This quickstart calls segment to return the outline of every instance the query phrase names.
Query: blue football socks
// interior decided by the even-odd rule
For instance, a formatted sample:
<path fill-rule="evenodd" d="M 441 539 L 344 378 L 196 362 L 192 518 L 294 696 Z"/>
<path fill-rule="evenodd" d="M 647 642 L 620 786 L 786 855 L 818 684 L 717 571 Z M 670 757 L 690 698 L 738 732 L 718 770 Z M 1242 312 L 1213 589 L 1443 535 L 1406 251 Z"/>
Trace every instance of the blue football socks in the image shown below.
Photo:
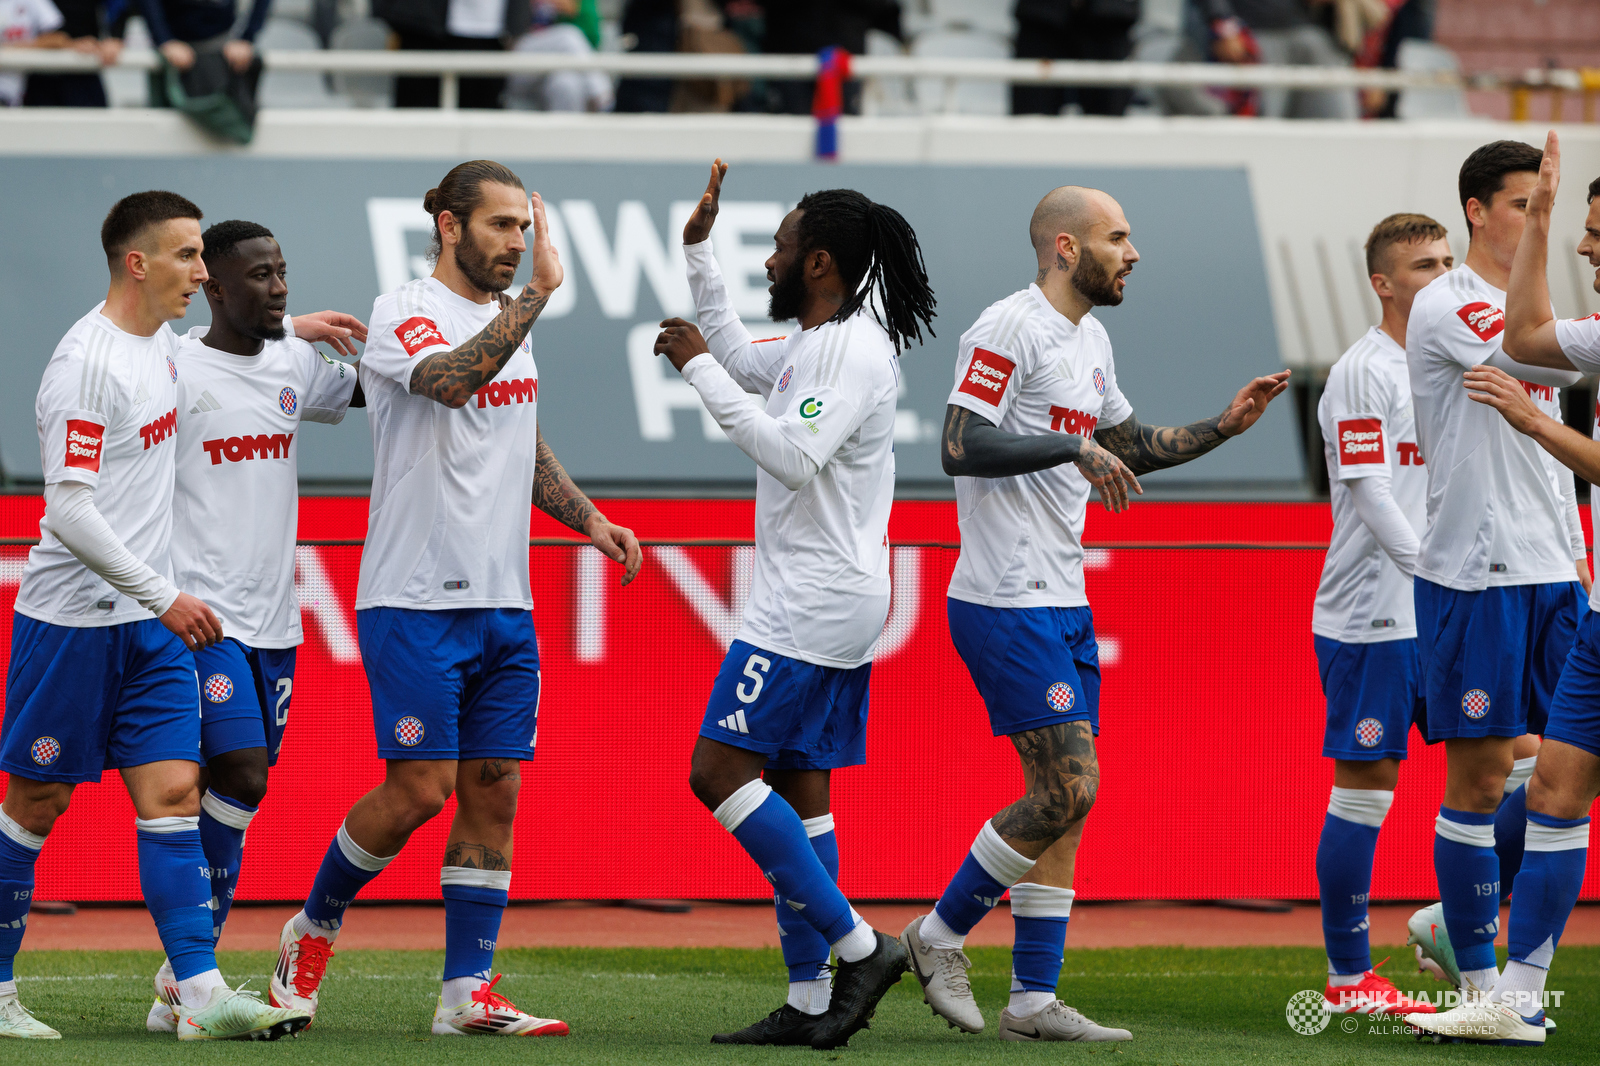
<path fill-rule="evenodd" d="M 1375 850 L 1381 826 L 1395 794 L 1386 790 L 1361 790 L 1333 787 L 1316 856 L 1316 864 L 1325 946 L 1331 974 L 1360 974 L 1372 967 L 1368 928 L 1368 906 Z"/>
<path fill-rule="evenodd" d="M 486 982 L 492 977 L 493 956 L 500 926 L 508 900 L 511 872 L 447 866 L 441 870 L 441 888 L 444 901 L 446 937 L 443 977 L 445 981 L 470 977 Z"/>
<path fill-rule="evenodd" d="M 1585 871 L 1590 818 L 1560 819 L 1529 811 L 1524 862 L 1512 895 L 1507 969 L 1495 986 L 1495 998 L 1525 1017 L 1533 1017 L 1543 1009 L 1544 984 L 1555 950 L 1582 887 Z"/>
<path fill-rule="evenodd" d="M 1531 757 L 1513 762 L 1513 770 L 1507 781 L 1501 803 L 1496 813 L 1494 826 L 1495 850 L 1499 859 L 1502 900 L 1510 895 L 1523 859 L 1525 834 L 1527 825 L 1526 796 L 1526 782 L 1530 778 L 1537 758 Z"/>
<path fill-rule="evenodd" d="M 24 937 L 34 884 L 34 866 L 45 839 L 28 831 L 0 810 L 0 982 L 12 982 L 14 961 Z"/>
<path fill-rule="evenodd" d="M 1499 927 L 1499 862 L 1494 850 L 1494 815 L 1461 811 L 1441 806 L 1437 819 L 1434 853 L 1436 874 L 1446 925 L 1461 973 L 1496 970 L 1494 943 Z"/>
<path fill-rule="evenodd" d="M 935 906 L 934 913 L 924 920 L 919 933 L 925 943 L 941 949 L 961 946 L 961 940 L 999 901 L 1006 892 L 1031 870 L 1035 861 L 1008 846 L 990 822 L 985 822 L 977 835 L 971 848 Z"/>
<path fill-rule="evenodd" d="M 1064 942 L 1074 895 L 1074 890 L 1022 881 L 1011 887 L 1011 910 L 1014 922 L 1013 977 L 1024 991 L 1051 993 L 1052 999 L 1059 983 L 1064 953 Z"/>
<path fill-rule="evenodd" d="M 360 848 L 349 835 L 346 826 L 342 825 L 329 846 L 304 905 L 303 914 L 310 924 L 331 942 L 341 926 L 344 913 L 361 889 L 381 872 L 394 857 L 376 857 Z"/>
<path fill-rule="evenodd" d="M 231 906 L 240 870 L 242 852 L 246 831 L 258 809 L 209 790 L 202 796 L 199 829 L 202 845 L 211 873 L 214 939 L 219 938 Z"/>
<path fill-rule="evenodd" d="M 138 867 L 141 889 L 176 977 L 180 982 L 216 969 L 210 884 L 205 872 L 209 867 L 202 846 L 197 817 L 172 816 L 146 820 L 136 818 Z"/>
<path fill-rule="evenodd" d="M 831 949 L 829 942 L 804 919 L 799 912 L 789 906 L 785 897 L 780 892 L 775 895 L 775 907 L 782 951 L 791 983 L 810 981 L 825 977 Z M 815 855 L 832 881 L 837 884 L 840 866 L 839 851 L 832 813 L 802 821 Z"/>

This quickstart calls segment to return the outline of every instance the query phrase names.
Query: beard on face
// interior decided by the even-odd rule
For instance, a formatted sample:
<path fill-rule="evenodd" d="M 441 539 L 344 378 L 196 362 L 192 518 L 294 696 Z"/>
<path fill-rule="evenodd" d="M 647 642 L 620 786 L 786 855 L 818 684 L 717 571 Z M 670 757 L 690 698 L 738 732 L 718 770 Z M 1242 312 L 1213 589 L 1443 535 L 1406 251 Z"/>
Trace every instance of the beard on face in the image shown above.
<path fill-rule="evenodd" d="M 512 267 L 512 278 L 516 268 L 520 263 L 520 253 L 510 251 L 497 262 L 475 240 L 469 225 L 463 228 L 461 238 L 454 250 L 455 262 L 463 277 L 477 290 L 488 293 L 503 291 L 511 282 L 510 276 L 503 283 L 497 276 L 497 268 L 503 265 Z"/>
<path fill-rule="evenodd" d="M 264 322 L 256 324 L 247 329 L 242 331 L 249 339 L 259 341 L 276 341 L 284 339 L 286 335 L 286 330 L 281 323 L 275 326 L 269 326 Z"/>
<path fill-rule="evenodd" d="M 804 258 L 798 255 L 788 269 L 776 279 L 770 293 L 768 315 L 774 321 L 785 321 L 798 318 L 806 293 L 803 277 Z"/>
<path fill-rule="evenodd" d="M 1094 306 L 1117 306 L 1123 301 L 1123 293 L 1117 289 L 1115 278 L 1095 255 L 1085 249 L 1084 255 L 1080 258 L 1077 269 L 1069 279 L 1074 289 Z"/>

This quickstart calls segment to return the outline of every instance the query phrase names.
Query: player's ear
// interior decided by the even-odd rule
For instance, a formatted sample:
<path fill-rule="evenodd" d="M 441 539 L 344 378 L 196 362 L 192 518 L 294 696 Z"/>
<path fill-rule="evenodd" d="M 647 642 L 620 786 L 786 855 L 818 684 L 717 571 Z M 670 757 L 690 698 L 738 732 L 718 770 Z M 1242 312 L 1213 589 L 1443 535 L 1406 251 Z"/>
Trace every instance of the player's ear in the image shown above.
<path fill-rule="evenodd" d="M 811 254 L 811 261 L 809 271 L 810 276 L 817 279 L 827 276 L 832 266 L 831 254 L 825 249 L 816 249 Z"/>
<path fill-rule="evenodd" d="M 452 211 L 444 210 L 437 217 L 436 224 L 440 234 L 442 243 L 453 243 L 459 239 L 459 229 L 456 217 Z"/>
<path fill-rule="evenodd" d="M 1059 233 L 1056 238 L 1056 250 L 1058 258 L 1066 261 L 1069 268 L 1075 264 L 1081 250 L 1075 236 L 1069 233 Z"/>
<path fill-rule="evenodd" d="M 208 297 L 220 303 L 224 303 L 225 301 L 222 288 L 219 281 L 215 275 L 208 273 L 207 279 L 203 282 L 202 287 Z"/>
<path fill-rule="evenodd" d="M 127 251 L 124 256 L 124 270 L 127 275 L 137 281 L 143 281 L 147 275 L 147 258 L 145 253 L 136 247 Z"/>
<path fill-rule="evenodd" d="M 1373 273 L 1369 279 L 1371 286 L 1380 299 L 1394 296 L 1394 291 L 1387 276 L 1380 273 Z"/>

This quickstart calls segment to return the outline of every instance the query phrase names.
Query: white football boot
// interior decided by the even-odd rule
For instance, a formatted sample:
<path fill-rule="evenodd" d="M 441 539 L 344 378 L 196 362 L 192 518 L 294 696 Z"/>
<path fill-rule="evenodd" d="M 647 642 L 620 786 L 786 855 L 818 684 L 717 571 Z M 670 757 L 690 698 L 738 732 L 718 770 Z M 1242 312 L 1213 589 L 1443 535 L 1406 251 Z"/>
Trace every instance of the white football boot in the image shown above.
<path fill-rule="evenodd" d="M 1542 1010 L 1532 1017 L 1525 1018 L 1511 1008 L 1499 1003 L 1478 1001 L 1435 1014 L 1407 1014 L 1404 1019 L 1407 1024 L 1421 1031 L 1420 1039 L 1428 1039 L 1516 1046 L 1539 1046 L 1545 1044 L 1546 1032 Z"/>
<path fill-rule="evenodd" d="M 280 934 L 280 954 L 269 982 L 268 1001 L 272 1006 L 300 1010 L 313 1019 L 317 1011 L 319 987 L 324 978 L 328 961 L 334 954 L 328 937 L 310 935 L 296 937 L 292 917 L 284 926 Z"/>
<path fill-rule="evenodd" d="M 35 1039 L 62 1039 L 59 1032 L 39 1021 L 21 1004 L 17 995 L 13 994 L 0 998 L 0 1038 Z"/>
<path fill-rule="evenodd" d="M 221 986 L 213 989 L 207 1005 L 198 1009 L 191 1009 L 180 1003 L 174 1008 L 179 1041 L 241 1039 L 274 1041 L 284 1036 L 295 1036 L 311 1022 L 311 1015 L 304 1010 L 275 1007 L 263 1002 L 259 993 Z"/>
<path fill-rule="evenodd" d="M 1036 1014 L 1020 1018 L 1008 1008 L 1001 1013 L 999 1039 L 1015 1041 L 1065 1041 L 1098 1042 L 1126 1041 L 1132 1039 L 1131 1031 L 1102 1026 L 1059 1000 L 1055 1000 Z"/>
<path fill-rule="evenodd" d="M 967 972 L 973 965 L 961 949 L 936 949 L 925 944 L 920 937 L 920 926 L 924 916 L 918 915 L 906 926 L 900 939 L 908 954 L 912 971 L 923 987 L 925 1002 L 936 1016 L 945 1019 L 950 1026 L 968 1033 L 981 1033 L 985 1026 L 985 1021 L 973 995 Z"/>
<path fill-rule="evenodd" d="M 1414 946 L 1419 970 L 1430 974 L 1435 980 L 1449 984 L 1464 992 L 1481 990 L 1467 990 L 1457 963 L 1446 926 L 1441 902 L 1417 910 L 1408 921 L 1408 944 Z"/>
<path fill-rule="evenodd" d="M 165 958 L 154 979 L 155 998 L 147 1017 L 146 1025 L 148 1032 L 175 1033 L 177 1029 L 174 1007 L 180 1002 L 178 983 L 169 959 Z"/>
<path fill-rule="evenodd" d="M 494 1035 L 528 1037 L 569 1035 L 569 1028 L 564 1021 L 534 1017 L 518 1009 L 508 999 L 492 990 L 502 975 L 497 974 L 493 980 L 485 983 L 463 1004 L 447 1007 L 440 998 L 432 1024 L 432 1034 L 437 1035 Z"/>

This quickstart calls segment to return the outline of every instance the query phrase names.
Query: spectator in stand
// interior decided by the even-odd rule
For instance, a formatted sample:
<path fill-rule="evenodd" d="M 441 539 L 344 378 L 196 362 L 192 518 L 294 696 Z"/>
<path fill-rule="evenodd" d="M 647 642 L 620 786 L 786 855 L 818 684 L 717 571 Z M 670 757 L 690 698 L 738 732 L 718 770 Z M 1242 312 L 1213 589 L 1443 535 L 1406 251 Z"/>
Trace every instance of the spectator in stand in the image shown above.
<path fill-rule="evenodd" d="M 85 45 L 75 40 L 64 28 L 64 19 L 60 10 L 49 0 L 0 0 L 0 47 L 17 48 L 61 49 L 70 47 L 99 54 L 98 41 L 92 39 Z M 0 73 L 0 106 L 19 106 L 24 103 L 26 76 L 20 73 Z"/>
<path fill-rule="evenodd" d="M 595 0 L 531 0 L 532 26 L 513 46 L 515 51 L 550 54 L 589 55 L 599 48 L 600 40 L 600 21 Z M 507 79 L 506 106 L 517 109 L 578 112 L 610 111 L 614 104 L 610 78 L 601 71 L 565 71 L 544 76 L 516 75 Z"/>
<path fill-rule="evenodd" d="M 1017 25 L 1013 54 L 1018 58 L 1093 60 L 1127 60 L 1132 50 L 1131 30 L 1141 17 L 1141 0 L 1017 0 L 1014 10 Z M 1123 115 L 1132 97 L 1132 90 L 1124 87 L 1078 87 L 1043 85 L 1012 85 L 1011 90 L 1011 113 L 1057 115 L 1070 103 L 1077 103 L 1086 114 Z"/>
<path fill-rule="evenodd" d="M 1215 24 L 1220 39 L 1229 36 L 1229 23 L 1248 29 L 1258 48 L 1263 64 L 1343 67 L 1351 65 L 1351 54 L 1339 46 L 1328 28 L 1334 13 L 1334 0 L 1210 0 L 1217 12 L 1229 12 Z M 1260 113 L 1266 117 L 1353 119 L 1358 117 L 1357 94 L 1352 90 L 1301 90 L 1265 89 L 1260 92 Z"/>
<path fill-rule="evenodd" d="M 678 0 L 626 0 L 620 27 L 627 52 L 668 53 L 677 51 L 679 32 Z M 647 78 L 628 78 L 619 81 L 616 92 L 616 110 L 620 112 L 667 112 L 670 108 L 674 83 L 669 79 Z"/>
<path fill-rule="evenodd" d="M 901 37 L 901 3 L 897 0 L 770 0 L 764 5 L 765 17 L 762 51 L 767 53 L 815 55 L 827 46 L 839 46 L 856 56 L 865 52 L 865 39 L 868 29 L 879 29 L 897 38 Z M 808 115 L 812 109 L 815 80 L 801 81 L 767 81 L 767 112 Z M 846 114 L 860 114 L 860 82 L 851 82 L 846 85 L 844 108 Z"/>
<path fill-rule="evenodd" d="M 54 5 L 63 19 L 60 30 L 69 40 L 68 46 L 79 52 L 97 56 L 105 67 L 114 64 L 122 51 L 122 26 L 126 21 L 126 14 L 102 32 L 103 6 L 96 0 L 55 0 Z M 57 74 L 32 73 L 28 75 L 23 100 L 25 106 L 82 107 L 106 107 L 108 102 L 100 73 L 79 73 Z"/>
<path fill-rule="evenodd" d="M 516 40 L 529 27 L 532 13 L 529 0 L 373 0 L 372 13 L 389 24 L 396 34 L 401 50 L 452 51 L 501 51 L 508 40 Z M 394 105 L 398 108 L 434 108 L 440 106 L 441 78 L 433 76 L 400 76 L 395 79 Z M 500 77 L 461 77 L 458 82 L 458 107 L 466 109 L 501 109 L 506 78 Z"/>
<path fill-rule="evenodd" d="M 195 65 L 197 52 L 221 52 L 230 69 L 241 74 L 249 70 L 256 60 L 253 40 L 266 20 L 272 0 L 254 0 L 246 24 L 236 38 L 231 31 L 238 17 L 234 0 L 138 0 L 139 9 L 144 17 L 153 41 L 168 63 L 180 71 L 188 71 Z M 159 106 L 164 100 L 163 92 L 154 102 Z"/>

